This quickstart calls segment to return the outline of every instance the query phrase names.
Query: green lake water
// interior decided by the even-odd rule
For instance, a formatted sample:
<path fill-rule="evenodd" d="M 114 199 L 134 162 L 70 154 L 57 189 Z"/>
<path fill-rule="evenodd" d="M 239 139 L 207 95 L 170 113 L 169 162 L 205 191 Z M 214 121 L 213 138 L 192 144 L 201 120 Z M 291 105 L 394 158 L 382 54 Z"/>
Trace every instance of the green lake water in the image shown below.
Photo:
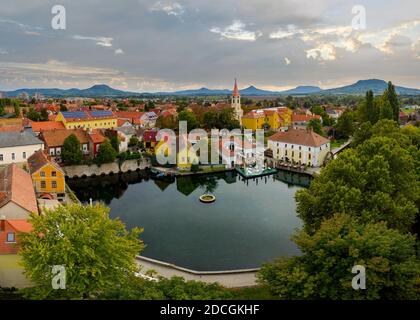
<path fill-rule="evenodd" d="M 120 219 L 129 227 L 144 227 L 144 232 L 141 236 L 147 248 L 141 253 L 144 256 L 200 271 L 207 271 L 241 269 L 259 267 L 263 263 L 279 257 L 299 254 L 297 247 L 290 239 L 291 234 L 303 224 L 296 215 L 294 195 L 296 191 L 309 184 L 309 177 L 281 172 L 275 175 L 245 181 L 234 172 L 205 176 L 183 177 L 171 180 L 151 180 L 145 172 L 134 172 L 128 174 L 70 180 L 67 182 L 82 202 L 103 201 L 111 208 L 111 217 Z M 209 204 L 204 204 L 199 201 L 199 196 L 206 192 L 212 192 L 216 197 L 216 202 Z"/>

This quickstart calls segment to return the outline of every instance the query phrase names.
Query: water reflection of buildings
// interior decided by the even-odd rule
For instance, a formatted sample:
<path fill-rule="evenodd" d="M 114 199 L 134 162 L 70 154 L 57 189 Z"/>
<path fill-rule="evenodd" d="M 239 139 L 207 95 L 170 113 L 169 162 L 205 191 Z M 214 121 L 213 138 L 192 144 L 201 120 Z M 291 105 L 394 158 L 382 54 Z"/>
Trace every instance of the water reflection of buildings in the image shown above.
<path fill-rule="evenodd" d="M 254 184 L 266 184 L 269 182 L 277 180 L 292 185 L 308 187 L 311 181 L 311 177 L 306 175 L 282 171 L 272 175 L 246 179 L 242 178 L 236 171 L 229 171 L 229 172 L 207 175 L 201 175 L 177 177 L 167 177 L 160 179 L 152 179 L 153 183 L 163 192 L 172 184 L 176 183 L 176 190 L 186 196 L 188 196 L 198 189 L 202 189 L 203 192 L 214 193 L 219 185 L 219 180 L 223 180 L 227 184 L 233 184 L 238 182 L 242 182 L 247 185 Z M 151 180 L 149 176 L 145 171 L 141 172 L 135 172 L 98 177 L 71 179 L 67 181 L 70 187 L 76 194 L 80 201 L 87 203 L 92 199 L 94 201 L 103 201 L 108 205 L 114 198 L 118 199 L 122 197 L 129 185 Z"/>
<path fill-rule="evenodd" d="M 274 175 L 274 179 L 287 183 L 289 185 L 296 185 L 304 187 L 309 187 L 310 183 L 312 179 L 313 178 L 308 175 L 302 174 L 285 171 L 280 170 Z"/>

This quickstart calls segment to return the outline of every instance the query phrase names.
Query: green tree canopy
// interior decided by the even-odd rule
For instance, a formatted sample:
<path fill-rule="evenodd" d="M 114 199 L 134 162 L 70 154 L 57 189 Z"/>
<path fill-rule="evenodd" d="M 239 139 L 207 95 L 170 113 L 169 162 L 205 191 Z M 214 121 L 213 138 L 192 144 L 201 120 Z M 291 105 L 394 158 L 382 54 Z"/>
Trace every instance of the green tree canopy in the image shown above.
<path fill-rule="evenodd" d="M 189 111 L 184 110 L 180 112 L 178 116 L 179 121 L 186 121 L 187 123 L 188 131 L 198 128 L 199 124 L 196 117 L 194 113 Z"/>
<path fill-rule="evenodd" d="M 65 164 L 70 165 L 75 165 L 80 164 L 83 158 L 83 155 L 80 147 L 80 143 L 76 136 L 72 134 L 65 139 L 62 150 L 61 155 L 63 160 Z"/>
<path fill-rule="evenodd" d="M 110 139 L 111 146 L 112 146 L 117 153 L 119 153 L 119 146 L 120 142 L 118 137 L 117 135 L 113 135 Z"/>
<path fill-rule="evenodd" d="M 310 119 L 307 125 L 307 128 L 312 130 L 316 133 L 320 135 L 324 135 L 322 128 L 321 120 L 319 119 L 313 118 L 315 119 Z"/>
<path fill-rule="evenodd" d="M 339 157 L 331 162 L 312 182 L 308 189 L 299 190 L 296 194 L 298 215 L 304 220 L 306 231 L 313 232 L 320 226 L 323 219 L 329 218 L 335 213 L 340 212 L 360 217 L 361 221 L 366 222 L 387 221 L 389 226 L 404 231 L 409 231 L 415 221 L 418 210 L 416 204 L 419 200 L 420 194 L 419 184 L 416 178 L 416 172 L 414 166 L 414 161 L 409 151 L 403 148 L 393 138 L 376 136 L 366 141 L 355 148 L 344 151 Z"/>
<path fill-rule="evenodd" d="M 143 248 L 143 244 L 138 238 L 142 230 L 137 228 L 128 232 L 121 221 L 109 219 L 109 209 L 101 205 L 89 206 L 75 205 L 59 206 L 59 207 L 42 215 L 33 215 L 30 221 L 33 226 L 33 231 L 21 235 L 21 246 L 20 253 L 26 274 L 35 286 L 29 289 L 27 293 L 30 297 L 39 298 L 95 298 L 107 290 L 114 289 L 125 285 L 132 274 L 138 270 L 134 258 Z M 66 274 L 66 290 L 53 290 L 52 285 L 52 268 L 55 264 L 65 266 Z"/>
<path fill-rule="evenodd" d="M 353 112 L 347 110 L 339 117 L 335 126 L 336 132 L 336 138 L 348 138 L 353 135 L 354 131 L 354 117 Z"/>
<path fill-rule="evenodd" d="M 99 164 L 110 163 L 115 161 L 117 155 L 117 151 L 114 149 L 109 140 L 107 140 L 99 146 L 99 148 L 98 152 L 96 156 L 96 163 Z"/>
<path fill-rule="evenodd" d="M 404 235 L 395 230 L 387 228 L 385 222 L 361 224 L 355 218 L 345 214 L 336 214 L 330 219 L 323 222 L 315 234 L 311 235 L 303 231 L 296 234 L 293 239 L 301 250 L 303 256 L 288 258 L 283 258 L 273 263 L 264 265 L 259 274 L 260 280 L 269 286 L 272 292 L 284 299 L 415 299 L 420 297 L 418 282 L 420 275 L 420 262 L 416 257 L 415 237 L 410 235 Z M 352 285 L 352 278 L 356 275 L 351 272 L 354 265 L 361 265 L 365 267 L 366 273 L 366 290 L 353 290 Z"/>

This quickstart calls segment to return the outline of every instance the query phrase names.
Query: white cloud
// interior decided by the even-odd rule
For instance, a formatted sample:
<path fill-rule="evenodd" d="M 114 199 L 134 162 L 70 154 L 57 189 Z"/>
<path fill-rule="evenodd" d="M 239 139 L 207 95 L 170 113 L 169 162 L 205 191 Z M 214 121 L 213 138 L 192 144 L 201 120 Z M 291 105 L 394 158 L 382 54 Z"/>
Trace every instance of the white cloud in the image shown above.
<path fill-rule="evenodd" d="M 247 25 L 243 23 L 239 20 L 234 20 L 232 24 L 226 27 L 222 30 L 222 29 L 218 27 L 214 27 L 209 30 L 212 32 L 218 34 L 220 34 L 222 38 L 238 40 L 249 41 L 254 41 L 263 34 L 259 31 L 254 31 L 256 32 L 245 30 L 246 26 Z"/>
<path fill-rule="evenodd" d="M 124 53 L 124 51 L 120 48 L 117 49 L 113 52 L 117 55 L 125 54 Z"/>
<path fill-rule="evenodd" d="M 306 56 L 308 59 L 311 58 L 315 60 L 324 61 L 335 60 L 336 58 L 336 50 L 334 46 L 330 44 L 326 43 L 318 46 L 312 49 L 306 50 Z"/>
<path fill-rule="evenodd" d="M 153 6 L 149 8 L 150 11 L 154 11 L 159 12 L 159 11 L 164 12 L 168 15 L 178 16 L 182 15 L 185 11 L 185 10 L 182 5 L 176 2 L 170 3 L 164 3 L 160 1 L 157 1 Z"/>
<path fill-rule="evenodd" d="M 292 62 L 291 61 L 288 57 L 284 57 L 285 64 L 288 65 Z"/>
<path fill-rule="evenodd" d="M 11 24 L 16 26 L 22 29 L 33 30 L 43 30 L 41 27 L 33 26 L 21 23 L 17 21 L 9 19 L 6 19 L 0 18 L 0 23 Z"/>
<path fill-rule="evenodd" d="M 4 55 L 8 54 L 8 51 L 4 49 L 0 48 L 0 55 Z"/>
<path fill-rule="evenodd" d="M 109 37 L 95 37 L 85 36 L 75 35 L 74 34 L 73 39 L 80 40 L 88 40 L 96 42 L 96 45 L 106 47 L 112 47 L 112 44 L 113 38 Z"/>

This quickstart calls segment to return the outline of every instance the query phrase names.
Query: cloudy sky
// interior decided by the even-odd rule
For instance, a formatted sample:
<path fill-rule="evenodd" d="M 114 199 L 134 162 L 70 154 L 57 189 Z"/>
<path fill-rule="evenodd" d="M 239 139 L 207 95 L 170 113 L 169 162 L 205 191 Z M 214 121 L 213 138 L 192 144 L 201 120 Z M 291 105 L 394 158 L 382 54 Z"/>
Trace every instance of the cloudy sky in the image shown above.
<path fill-rule="evenodd" d="M 420 88 L 420 0 L 313 0 L 309 1 L 297 0 L 160 0 L 1 0 L 0 19 L 0 90 L 34 87 L 84 88 L 101 82 L 120 89 L 143 92 L 196 88 L 204 86 L 212 88 L 231 88 L 236 76 L 241 87 L 252 85 L 268 89 L 284 89 L 300 85 L 316 85 L 326 88 L 349 84 L 360 79 L 376 78 L 391 80 L 399 85 Z M 53 5 L 62 4 L 66 10 L 66 30 L 54 30 L 51 25 Z M 366 29 L 359 29 L 352 21 L 361 22 L 352 11 L 354 5 L 363 5 L 366 11 Z"/>

